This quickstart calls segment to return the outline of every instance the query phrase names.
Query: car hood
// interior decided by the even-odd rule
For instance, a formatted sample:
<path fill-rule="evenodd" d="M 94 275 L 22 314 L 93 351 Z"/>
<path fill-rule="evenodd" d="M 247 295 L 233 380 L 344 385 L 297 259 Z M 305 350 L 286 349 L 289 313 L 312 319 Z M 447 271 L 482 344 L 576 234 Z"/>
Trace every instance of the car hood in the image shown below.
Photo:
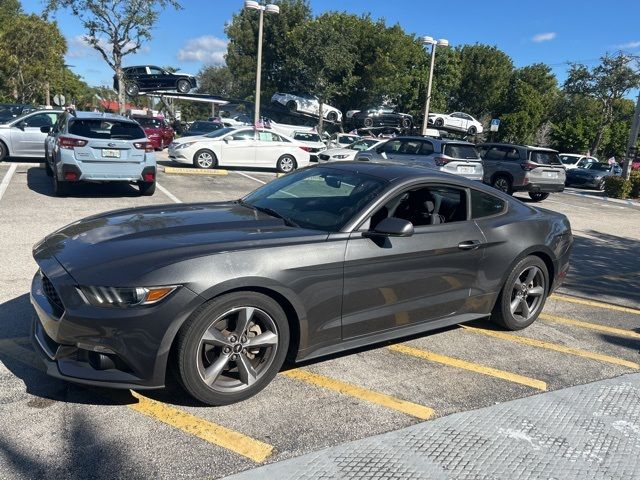
<path fill-rule="evenodd" d="M 351 154 L 355 155 L 358 151 L 346 148 L 334 148 L 325 151 L 324 154 L 332 156 L 335 155 Z"/>
<path fill-rule="evenodd" d="M 263 248 L 273 245 L 326 240 L 328 233 L 287 226 L 282 220 L 241 205 L 235 202 L 153 206 L 109 212 L 79 220 L 53 233 L 34 246 L 34 258 L 38 261 L 53 257 L 72 275 L 79 284 L 95 284 L 97 277 L 107 286 L 124 284 L 122 278 L 131 279 L 165 266 L 184 260 L 242 249 Z"/>
<path fill-rule="evenodd" d="M 191 135 L 188 134 L 188 132 L 185 132 L 181 138 L 174 141 L 175 144 L 179 144 L 184 143 L 198 141 L 214 141 L 217 139 L 213 138 L 206 137 L 202 134 L 197 134 L 195 133 Z"/>

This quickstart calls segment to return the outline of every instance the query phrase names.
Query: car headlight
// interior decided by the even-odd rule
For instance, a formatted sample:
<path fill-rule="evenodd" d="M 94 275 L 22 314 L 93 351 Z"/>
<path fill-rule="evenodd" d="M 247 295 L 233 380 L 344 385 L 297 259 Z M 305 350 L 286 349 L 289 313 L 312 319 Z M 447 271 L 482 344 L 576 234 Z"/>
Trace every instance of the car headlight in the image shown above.
<path fill-rule="evenodd" d="M 195 144 L 197 142 L 184 142 L 186 143 L 181 143 L 176 145 L 175 148 L 176 149 L 180 149 L 187 148 Z"/>
<path fill-rule="evenodd" d="M 344 159 L 348 157 L 350 155 L 345 154 L 342 154 L 338 155 L 334 155 L 333 158 L 338 159 Z"/>
<path fill-rule="evenodd" d="M 124 308 L 143 305 L 151 305 L 159 302 L 167 297 L 179 287 L 177 286 L 141 287 L 107 287 L 79 286 L 78 291 L 87 304 L 100 307 L 119 307 Z"/>

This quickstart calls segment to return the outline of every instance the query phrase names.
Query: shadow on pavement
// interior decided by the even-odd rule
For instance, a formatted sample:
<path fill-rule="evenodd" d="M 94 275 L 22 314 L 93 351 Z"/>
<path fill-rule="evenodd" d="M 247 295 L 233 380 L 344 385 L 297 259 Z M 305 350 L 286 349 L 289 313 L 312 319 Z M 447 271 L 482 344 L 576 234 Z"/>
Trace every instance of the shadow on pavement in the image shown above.
<path fill-rule="evenodd" d="M 565 293 L 595 299 L 602 297 L 617 298 L 621 304 L 640 306 L 640 246 L 638 240 L 590 230 L 586 232 L 589 236 L 574 236 L 574 246 L 571 258 L 571 270 L 561 289 Z"/>
<path fill-rule="evenodd" d="M 103 197 L 107 198 L 114 197 L 139 197 L 140 195 L 138 188 L 130 184 L 122 182 L 100 183 L 83 182 L 78 184 L 70 185 L 66 197 L 85 198 Z M 47 176 L 44 168 L 32 167 L 27 172 L 27 184 L 29 189 L 36 193 L 50 197 L 57 197 L 54 193 L 52 179 Z"/>

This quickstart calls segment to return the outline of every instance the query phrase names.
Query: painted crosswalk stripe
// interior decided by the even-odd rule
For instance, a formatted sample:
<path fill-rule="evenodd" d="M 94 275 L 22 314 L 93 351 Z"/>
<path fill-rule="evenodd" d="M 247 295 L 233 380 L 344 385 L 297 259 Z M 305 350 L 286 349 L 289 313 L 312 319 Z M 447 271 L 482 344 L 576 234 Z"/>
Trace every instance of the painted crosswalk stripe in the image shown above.
<path fill-rule="evenodd" d="M 548 298 L 555 300 L 582 305 L 611 310 L 640 315 L 640 309 L 638 309 L 602 302 L 584 299 L 576 297 L 569 296 L 557 294 L 554 294 Z"/>
<path fill-rule="evenodd" d="M 485 375 L 516 383 L 531 387 L 543 391 L 547 390 L 547 384 L 543 381 L 483 365 L 448 356 L 443 355 L 433 352 L 400 344 L 389 346 L 390 350 L 434 362 L 457 368 L 466 370 Z"/>
<path fill-rule="evenodd" d="M 378 392 L 370 390 L 339 380 L 310 372 L 306 370 L 297 369 L 293 369 L 281 373 L 281 375 L 330 390 L 391 409 L 425 420 L 431 418 L 434 414 L 433 409 L 425 406 L 403 400 Z"/>
<path fill-rule="evenodd" d="M 538 317 L 545 321 L 578 327 L 592 330 L 610 334 L 615 336 L 632 338 L 635 339 L 640 340 L 640 333 L 628 330 L 587 322 L 567 318 L 543 313 Z"/>
<path fill-rule="evenodd" d="M 598 361 L 626 367 L 632 369 L 640 369 L 640 365 L 634 362 L 582 349 L 570 347 L 564 345 L 535 339 L 502 332 L 461 325 L 462 328 L 468 331 L 512 342 L 539 348 L 545 349 Z"/>

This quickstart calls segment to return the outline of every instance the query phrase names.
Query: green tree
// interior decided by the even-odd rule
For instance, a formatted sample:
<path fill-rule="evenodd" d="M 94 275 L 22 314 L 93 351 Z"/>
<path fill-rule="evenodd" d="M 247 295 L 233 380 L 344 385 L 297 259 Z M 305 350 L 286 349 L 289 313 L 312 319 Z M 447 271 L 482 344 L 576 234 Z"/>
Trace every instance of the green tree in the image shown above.
<path fill-rule="evenodd" d="M 600 106 L 598 101 L 594 98 L 581 95 L 573 95 L 565 94 L 557 105 L 555 113 L 552 117 L 552 146 L 562 152 L 587 154 L 597 131 L 600 115 Z"/>
<path fill-rule="evenodd" d="M 349 31 L 351 24 L 342 21 L 341 15 L 331 14 L 324 14 L 311 21 L 297 27 L 288 36 L 290 52 L 287 56 L 288 63 L 283 66 L 295 75 L 295 86 L 300 89 L 312 92 L 319 97 L 319 131 L 323 129 L 323 105 L 338 95 L 346 95 L 354 85 L 353 69 L 356 56 L 356 48 L 350 40 Z"/>
<path fill-rule="evenodd" d="M 456 110 L 460 110 L 479 117 L 485 114 L 496 115 L 504 97 L 508 90 L 513 68 L 513 64 L 510 57 L 496 47 L 479 44 L 466 45 L 459 48 L 460 66 L 460 82 L 455 97 L 454 106 Z"/>
<path fill-rule="evenodd" d="M 6 87 L 11 88 L 11 95 L 14 99 L 23 103 L 44 103 L 45 91 L 52 73 L 60 71 L 64 68 L 63 57 L 66 51 L 66 41 L 55 24 L 47 22 L 36 15 L 29 15 L 17 14 L 0 32 L 0 64 L 1 76 L 6 79 Z"/>
<path fill-rule="evenodd" d="M 620 54 L 615 56 L 604 55 L 601 59 L 601 63 L 592 69 L 582 64 L 572 64 L 569 71 L 568 77 L 564 84 L 564 89 L 567 94 L 588 96 L 597 100 L 600 105 L 600 117 L 595 136 L 591 144 L 591 150 L 594 155 L 598 153 L 604 138 L 607 128 L 614 119 L 614 104 L 621 99 L 633 88 L 640 86 L 640 75 L 630 65 L 631 60 L 627 55 Z"/>
<path fill-rule="evenodd" d="M 274 2 L 280 6 L 280 13 L 276 15 L 264 14 L 264 43 L 262 63 L 262 86 L 264 98 L 268 98 L 280 88 L 285 89 L 295 83 L 294 75 L 283 67 L 287 60 L 286 53 L 289 49 L 288 36 L 293 29 L 302 25 L 311 20 L 311 8 L 308 0 L 280 0 Z M 235 82 L 237 96 L 243 99 L 252 99 L 255 93 L 258 25 L 258 14 L 254 11 L 242 10 L 234 15 L 230 23 L 225 27 L 225 32 L 229 40 L 226 58 L 226 63 Z"/>
<path fill-rule="evenodd" d="M 198 89 L 199 92 L 213 95 L 218 95 L 224 97 L 233 97 L 237 95 L 237 91 L 236 82 L 234 77 L 227 66 L 204 66 L 197 75 L 199 88 Z"/>
<path fill-rule="evenodd" d="M 144 42 L 151 39 L 151 31 L 158 19 L 161 10 L 169 6 L 180 9 L 180 4 L 175 0 L 46 0 L 46 14 L 60 10 L 70 10 L 73 15 L 79 18 L 86 32 L 85 40 L 99 52 L 105 61 L 114 70 L 119 82 L 119 90 L 118 94 L 120 112 L 124 114 L 125 104 L 125 81 L 122 68 L 123 58 L 138 51 Z"/>

